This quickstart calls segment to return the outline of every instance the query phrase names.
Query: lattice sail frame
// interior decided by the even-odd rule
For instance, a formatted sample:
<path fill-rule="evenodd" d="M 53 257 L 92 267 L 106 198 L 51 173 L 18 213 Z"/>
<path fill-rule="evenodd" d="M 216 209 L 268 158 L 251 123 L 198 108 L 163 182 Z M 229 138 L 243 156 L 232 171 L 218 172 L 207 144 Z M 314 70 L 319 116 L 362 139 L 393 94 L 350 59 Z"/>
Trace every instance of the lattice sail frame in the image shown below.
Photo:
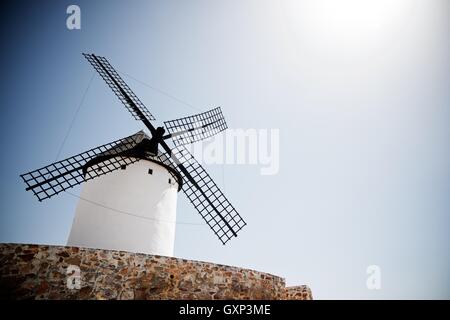
<path fill-rule="evenodd" d="M 210 110 L 199 114 L 178 119 L 175 120 L 165 121 L 164 124 L 167 130 L 172 136 L 172 141 L 176 146 L 188 144 L 208 138 L 227 129 L 227 125 L 220 107 Z"/>
<path fill-rule="evenodd" d="M 246 223 L 221 191 L 207 172 L 193 156 L 184 146 L 178 146 L 172 149 L 173 153 L 170 158 L 164 155 L 159 159 L 163 162 L 171 161 L 172 166 L 177 166 L 181 163 L 186 169 L 202 190 L 208 199 L 205 198 L 197 188 L 185 175 L 182 170 L 178 170 L 183 179 L 183 184 L 182 189 L 190 201 L 208 225 L 213 231 L 222 243 L 225 244 L 239 232 L 246 224 Z M 222 220 L 225 219 L 230 227 Z M 211 202 L 215 208 L 211 207 Z"/>
<path fill-rule="evenodd" d="M 139 142 L 136 135 L 133 135 L 89 150 L 61 161 L 56 162 L 41 168 L 21 175 L 21 177 L 27 186 L 27 191 L 31 190 L 39 201 L 49 198 L 77 185 L 100 176 L 119 169 L 124 165 L 128 165 L 138 161 L 141 159 L 124 156 L 109 157 L 132 148 Z M 89 170 L 83 171 L 86 164 L 90 161 L 101 156 L 108 156 L 101 162 L 92 166 Z"/>
<path fill-rule="evenodd" d="M 136 112 L 131 104 L 128 100 L 128 96 L 142 113 L 148 120 L 155 120 L 154 116 L 153 116 L 120 76 L 114 68 L 113 68 L 105 57 L 102 57 L 91 54 L 87 54 L 83 53 L 84 56 L 99 74 L 112 90 L 115 94 L 128 110 L 136 120 L 143 120 L 140 115 Z M 126 93 L 127 97 L 121 92 L 122 90 Z"/>

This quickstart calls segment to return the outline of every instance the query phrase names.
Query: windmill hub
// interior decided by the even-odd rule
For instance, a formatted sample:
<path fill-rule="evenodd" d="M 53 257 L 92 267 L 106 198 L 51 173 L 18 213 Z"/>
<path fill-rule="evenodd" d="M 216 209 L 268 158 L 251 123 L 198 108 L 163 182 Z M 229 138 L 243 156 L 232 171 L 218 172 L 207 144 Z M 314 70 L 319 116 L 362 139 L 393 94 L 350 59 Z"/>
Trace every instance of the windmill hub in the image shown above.
<path fill-rule="evenodd" d="M 158 148 L 159 144 L 163 141 L 163 137 L 165 132 L 165 129 L 162 127 L 158 127 L 154 132 L 152 137 L 149 141 L 148 150 L 149 153 L 154 156 L 158 154 Z"/>
<path fill-rule="evenodd" d="M 162 127 L 157 127 L 155 131 L 155 134 L 153 138 L 158 139 L 156 140 L 162 141 L 163 136 L 165 132 L 165 129 Z"/>

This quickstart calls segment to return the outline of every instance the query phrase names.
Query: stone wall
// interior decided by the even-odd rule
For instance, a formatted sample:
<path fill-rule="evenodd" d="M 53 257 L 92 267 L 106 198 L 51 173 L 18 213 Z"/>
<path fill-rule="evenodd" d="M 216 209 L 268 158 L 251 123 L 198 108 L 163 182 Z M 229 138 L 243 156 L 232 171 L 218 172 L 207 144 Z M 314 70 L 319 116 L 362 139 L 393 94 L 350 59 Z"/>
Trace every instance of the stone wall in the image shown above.
<path fill-rule="evenodd" d="M 252 270 L 209 263 L 175 258 L 118 251 L 59 246 L 16 244 L 0 244 L 0 299 L 262 299 L 266 300 L 281 299 L 312 299 L 310 290 L 306 286 L 286 288 L 284 279 L 273 275 Z"/>
<path fill-rule="evenodd" d="M 303 285 L 299 286 L 287 287 L 285 291 L 285 299 L 288 300 L 312 300 L 312 293 L 309 287 L 305 285 Z"/>

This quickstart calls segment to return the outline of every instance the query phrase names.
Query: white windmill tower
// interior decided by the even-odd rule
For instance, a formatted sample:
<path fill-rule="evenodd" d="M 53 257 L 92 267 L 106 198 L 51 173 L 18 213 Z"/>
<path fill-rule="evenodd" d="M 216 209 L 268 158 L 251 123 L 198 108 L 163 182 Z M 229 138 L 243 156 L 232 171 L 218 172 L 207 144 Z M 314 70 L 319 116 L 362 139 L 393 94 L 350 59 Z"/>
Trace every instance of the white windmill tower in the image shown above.
<path fill-rule="evenodd" d="M 84 168 L 85 174 L 92 171 L 102 172 L 107 169 L 108 161 L 118 161 L 117 157 L 126 152 L 128 158 L 141 160 L 128 164 L 121 165 L 120 169 L 103 176 L 86 182 L 83 186 L 67 244 L 71 246 L 90 247 L 148 253 L 169 256 L 173 255 L 175 237 L 177 194 L 182 185 L 182 179 L 175 168 L 145 154 L 145 146 L 152 140 L 142 131 L 129 138 L 135 143 L 119 144 L 86 164 Z"/>
<path fill-rule="evenodd" d="M 68 245 L 173 256 L 174 249 L 177 196 L 177 192 L 181 189 L 205 221 L 223 244 L 235 236 L 246 224 L 242 218 L 216 185 L 209 175 L 183 145 L 210 137 L 228 128 L 219 107 L 200 114 L 164 122 L 168 135 L 163 127 L 154 127 L 150 121 L 155 119 L 143 104 L 131 90 L 105 58 L 90 54 L 84 55 L 130 112 L 136 120 L 141 120 L 151 133 L 151 137 L 141 131 L 133 135 L 92 149 L 69 158 L 21 175 L 27 186 L 26 190 L 31 190 L 42 201 L 76 185 L 84 183 L 68 240 Z M 170 148 L 166 142 L 169 138 L 176 147 Z"/>

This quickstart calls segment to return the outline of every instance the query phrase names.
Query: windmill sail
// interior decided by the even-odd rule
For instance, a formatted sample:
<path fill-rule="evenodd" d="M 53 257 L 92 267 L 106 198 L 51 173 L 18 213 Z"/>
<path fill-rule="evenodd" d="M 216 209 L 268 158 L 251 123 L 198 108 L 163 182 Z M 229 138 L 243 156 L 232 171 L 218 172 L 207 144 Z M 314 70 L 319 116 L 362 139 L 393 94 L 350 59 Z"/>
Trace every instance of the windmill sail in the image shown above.
<path fill-rule="evenodd" d="M 139 158 L 134 157 L 130 157 L 128 151 L 139 145 L 143 138 L 142 133 L 130 136 L 89 150 L 61 161 L 56 162 L 36 170 L 20 175 L 27 186 L 26 191 L 31 190 L 37 198 L 41 201 L 82 183 L 121 168 L 123 166 L 139 161 Z M 87 170 L 87 166 L 92 166 L 92 170 Z"/>
<path fill-rule="evenodd" d="M 225 196 L 205 170 L 184 146 L 179 146 L 172 150 L 171 160 L 175 163 L 183 179 L 183 185 L 182 189 L 194 207 L 223 244 L 227 242 L 233 237 L 237 236 L 237 234 L 246 224 L 246 223 Z"/>
<path fill-rule="evenodd" d="M 188 144 L 205 139 L 227 129 L 227 125 L 220 108 L 219 107 L 203 113 L 174 120 L 164 122 L 165 127 L 169 133 L 168 137 L 172 138 L 173 143 L 177 146 Z"/>
<path fill-rule="evenodd" d="M 144 120 L 144 118 L 150 120 L 155 120 L 154 116 L 151 114 L 145 106 L 133 92 L 110 64 L 106 58 L 94 55 L 95 54 L 87 54 L 83 53 L 84 56 L 100 75 L 136 120 Z"/>

